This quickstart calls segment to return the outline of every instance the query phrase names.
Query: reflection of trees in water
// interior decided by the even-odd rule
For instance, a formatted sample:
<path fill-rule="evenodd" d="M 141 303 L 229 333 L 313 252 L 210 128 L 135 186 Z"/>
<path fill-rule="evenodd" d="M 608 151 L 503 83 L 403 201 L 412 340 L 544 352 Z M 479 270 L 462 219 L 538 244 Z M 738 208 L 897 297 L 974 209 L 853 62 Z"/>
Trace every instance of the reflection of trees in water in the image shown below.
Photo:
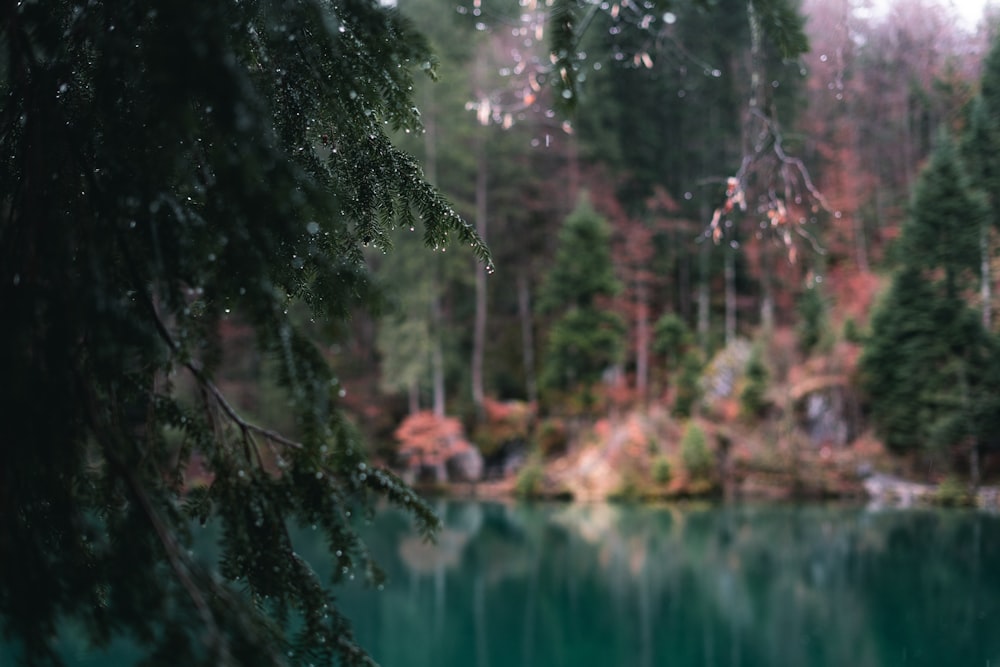
<path fill-rule="evenodd" d="M 998 618 L 1000 589 L 996 568 L 983 568 L 1000 554 L 998 519 L 961 513 L 879 514 L 841 508 L 733 507 L 634 508 L 610 505 L 526 506 L 447 504 L 440 508 L 447 527 L 438 546 L 415 552 L 414 542 L 395 524 L 395 549 L 393 558 L 376 553 L 398 585 L 388 587 L 375 624 L 358 623 L 363 640 L 372 627 L 393 628 L 382 649 L 405 659 L 395 660 L 376 650 L 384 665 L 580 665 L 772 665 L 878 665 L 899 663 L 901 649 L 920 665 L 933 658 L 955 664 L 982 664 L 997 657 L 998 645 L 985 625 Z M 436 638 L 436 653 L 394 649 L 408 635 L 415 644 Z M 957 618 L 959 627 L 941 636 L 940 623 Z"/>

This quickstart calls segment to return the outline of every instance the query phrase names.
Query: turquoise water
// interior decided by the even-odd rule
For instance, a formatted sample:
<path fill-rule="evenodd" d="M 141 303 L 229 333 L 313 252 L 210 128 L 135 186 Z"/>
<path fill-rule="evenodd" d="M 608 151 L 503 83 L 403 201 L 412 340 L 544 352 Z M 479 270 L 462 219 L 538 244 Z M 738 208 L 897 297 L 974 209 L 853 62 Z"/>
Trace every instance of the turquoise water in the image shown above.
<path fill-rule="evenodd" d="M 903 665 L 1000 667 L 1000 517 L 971 511 L 879 511 L 833 506 L 688 505 L 667 507 L 634 507 L 611 505 L 540 505 L 442 502 L 436 507 L 446 523 L 435 545 L 417 538 L 405 514 L 386 510 L 364 529 L 370 548 L 391 579 L 381 591 L 350 585 L 340 591 L 340 604 L 353 619 L 358 639 L 384 667 L 751 667 L 814 666 L 875 667 Z M 134 664 L 138 656 L 134 646 L 120 641 L 99 655 L 87 648 L 80 633 L 64 632 L 58 641 L 59 650 L 73 667 L 116 667 Z M 323 541 L 318 531 L 297 531 L 298 552 L 314 563 L 321 576 L 330 576 Z M 0 646 L 0 665 L 15 664 Z"/>
<path fill-rule="evenodd" d="M 370 539 L 392 582 L 382 591 L 348 591 L 341 600 L 354 617 L 358 637 L 384 667 L 529 667 L 776 666 L 1000 665 L 1000 518 L 961 511 L 867 511 L 859 508 L 721 506 L 658 508 L 587 505 L 542 506 L 446 503 L 439 507 L 447 526 L 436 545 L 422 544 L 399 515 L 385 514 L 374 524 Z"/>

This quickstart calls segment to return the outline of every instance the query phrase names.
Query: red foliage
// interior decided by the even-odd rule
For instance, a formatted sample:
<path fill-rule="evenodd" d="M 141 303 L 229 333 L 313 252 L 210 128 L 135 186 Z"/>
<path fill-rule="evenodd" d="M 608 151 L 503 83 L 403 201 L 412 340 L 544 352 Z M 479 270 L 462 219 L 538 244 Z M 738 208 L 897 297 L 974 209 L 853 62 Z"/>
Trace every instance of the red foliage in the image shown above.
<path fill-rule="evenodd" d="M 399 454 L 410 462 L 410 466 L 439 466 L 453 456 L 467 451 L 473 446 L 465 439 L 462 424 L 458 419 L 450 417 L 440 417 L 429 411 L 421 411 L 408 416 L 396 430 L 394 435 L 400 443 Z"/>

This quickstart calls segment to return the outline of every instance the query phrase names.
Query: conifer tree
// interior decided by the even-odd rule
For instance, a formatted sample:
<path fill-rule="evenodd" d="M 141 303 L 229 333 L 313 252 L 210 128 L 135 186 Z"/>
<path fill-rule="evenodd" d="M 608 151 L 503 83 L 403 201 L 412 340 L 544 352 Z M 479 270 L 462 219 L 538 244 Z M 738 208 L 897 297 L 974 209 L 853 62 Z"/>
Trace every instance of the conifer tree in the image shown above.
<path fill-rule="evenodd" d="M 1000 380 L 995 359 L 996 342 L 984 328 L 964 298 L 977 264 L 980 222 L 985 215 L 980 199 L 972 192 L 952 142 L 943 134 L 927 166 L 922 172 L 915 188 L 910 216 L 904 224 L 899 242 L 901 266 L 893 280 L 891 288 L 873 316 L 871 337 L 867 340 L 861 363 L 862 376 L 869 395 L 873 421 L 882 438 L 892 449 L 941 451 L 949 446 L 968 446 L 973 480 L 978 476 L 978 449 L 982 443 L 995 436 L 995 418 L 983 406 L 996 405 L 996 388 Z"/>
<path fill-rule="evenodd" d="M 439 246 L 455 235 L 486 260 L 486 248 L 385 133 L 392 128 L 419 129 L 411 92 L 413 70 L 435 68 L 426 44 L 394 10 L 366 0 L 221 2 L 190 0 L 84 3 L 53 1 L 4 4 L 0 16 L 0 368 L 5 369 L 0 404 L 5 443 L 0 455 L 0 626 L 26 664 L 58 664 L 51 640 L 71 621 L 99 647 L 125 634 L 148 650 L 151 665 L 367 664 L 334 600 L 330 581 L 321 581 L 290 543 L 291 524 L 315 525 L 325 531 L 336 578 L 378 575 L 351 523 L 381 496 L 413 509 L 425 530 L 437 524 L 431 511 L 390 473 L 370 467 L 337 402 L 342 389 L 321 350 L 286 313 L 299 303 L 335 329 L 368 295 L 362 246 L 387 246 L 394 221 L 409 227 L 422 219 L 426 243 Z M 252 327 L 259 353 L 276 360 L 296 432 L 278 434 L 238 412 L 215 380 L 221 354 L 220 325 L 229 318 Z M 219 561 L 203 564 L 190 555 L 192 521 L 211 522 L 220 536 Z M 187 472 L 196 460 L 206 469 L 199 486 Z"/>
<path fill-rule="evenodd" d="M 981 197 L 970 188 L 971 184 L 952 138 L 942 131 L 926 168 L 922 171 L 914 188 L 910 213 L 901 230 L 900 249 L 904 265 L 931 270 L 939 269 L 944 275 L 943 286 L 947 299 L 957 298 L 961 289 L 968 285 L 978 266 L 980 224 L 986 215 Z"/>
<path fill-rule="evenodd" d="M 584 196 L 574 211 L 566 218 L 558 236 L 556 256 L 543 284 L 539 299 L 539 308 L 543 314 L 556 313 L 557 318 L 550 331 L 543 364 L 542 379 L 544 385 L 550 388 L 569 390 L 579 387 L 587 388 L 599 379 L 603 371 L 618 361 L 623 347 L 624 326 L 621 320 L 610 308 L 609 300 L 620 288 L 614 274 L 610 253 L 611 228 Z"/>
<path fill-rule="evenodd" d="M 994 38 L 992 46 L 983 63 L 980 93 L 971 102 L 967 129 L 963 137 L 963 156 L 968 167 L 973 186 L 981 194 L 988 206 L 989 215 L 984 218 L 980 225 L 980 288 L 984 326 L 990 329 L 992 320 L 991 231 L 1000 226 L 1000 36 Z"/>

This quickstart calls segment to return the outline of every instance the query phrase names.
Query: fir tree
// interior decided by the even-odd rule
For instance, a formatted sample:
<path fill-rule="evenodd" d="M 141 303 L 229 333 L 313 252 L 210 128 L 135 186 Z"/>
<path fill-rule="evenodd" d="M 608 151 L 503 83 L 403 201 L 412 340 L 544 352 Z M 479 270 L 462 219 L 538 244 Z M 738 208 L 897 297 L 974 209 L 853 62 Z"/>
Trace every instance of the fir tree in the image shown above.
<path fill-rule="evenodd" d="M 996 399 L 1000 378 L 997 372 L 995 341 L 983 330 L 974 312 L 959 299 L 949 299 L 917 269 L 905 268 L 894 277 L 892 286 L 873 317 L 872 330 L 861 360 L 861 372 L 876 430 L 888 446 L 897 451 L 940 451 L 949 446 L 967 443 L 983 443 L 996 436 L 996 417 L 983 406 L 999 407 Z"/>
<path fill-rule="evenodd" d="M 120 635 L 130 635 L 150 651 L 148 665 L 366 664 L 330 588 L 292 548 L 289 524 L 315 524 L 326 533 L 337 579 L 353 572 L 379 578 L 351 524 L 381 496 L 413 509 L 424 530 L 437 524 L 431 511 L 390 473 L 370 467 L 336 400 L 342 388 L 320 350 L 286 313 L 299 302 L 336 327 L 368 294 L 362 246 L 387 246 L 394 220 L 407 227 L 422 219 L 426 243 L 439 246 L 455 235 L 487 259 L 479 240 L 385 133 L 391 128 L 419 129 L 411 98 L 411 70 L 435 68 L 425 43 L 396 12 L 374 2 L 309 0 L 242 2 L 128 0 L 82 4 L 55 1 L 5 4 L 0 20 L 0 161 L 0 366 L 5 370 L 0 399 L 6 444 L 0 453 L 0 586 L 0 622 L 28 665 L 58 663 L 51 641 L 68 621 L 76 621 L 99 647 Z M 296 424 L 294 433 L 278 434 L 241 416 L 214 381 L 221 354 L 220 324 L 229 317 L 251 326 L 260 354 L 279 360 L 279 377 Z M 189 556 L 191 521 L 212 522 L 221 536 L 219 563 L 204 567 Z M 203 460 L 211 483 L 196 488 L 184 473 L 193 459 Z"/>
<path fill-rule="evenodd" d="M 596 382 L 607 368 L 617 362 L 622 352 L 624 328 L 620 318 L 609 309 L 607 301 L 621 288 L 614 275 L 610 252 L 610 226 L 592 207 L 584 196 L 574 211 L 567 217 L 559 233 L 556 257 L 543 285 L 539 299 L 539 307 L 543 313 L 558 313 L 557 318 L 550 331 L 542 373 L 543 385 L 558 389 L 572 389 L 578 386 L 588 387 Z"/>
<path fill-rule="evenodd" d="M 980 199 L 971 191 L 953 143 L 943 135 L 915 187 L 910 215 L 903 227 L 899 243 L 901 266 L 892 283 L 892 287 L 873 315 L 872 330 L 861 360 L 862 377 L 869 396 L 874 424 L 881 437 L 892 449 L 941 451 L 950 446 L 966 445 L 970 447 L 973 479 L 978 475 L 978 446 L 995 436 L 995 418 L 982 406 L 996 404 L 997 371 L 995 357 L 996 342 L 964 299 L 978 259 L 980 224 L 985 214 Z"/>
<path fill-rule="evenodd" d="M 943 272 L 943 286 L 947 299 L 958 298 L 961 289 L 970 284 L 969 278 L 978 267 L 980 224 L 986 214 L 981 198 L 974 192 L 953 140 L 946 132 L 942 131 L 928 164 L 921 173 L 915 186 L 909 215 L 901 230 L 900 248 L 903 265 Z"/>
<path fill-rule="evenodd" d="M 1000 37 L 995 37 L 991 48 L 983 63 L 980 93 L 973 100 L 970 106 L 968 124 L 962 142 L 963 154 L 974 187 L 986 202 L 989 214 L 980 221 L 980 289 L 984 326 L 991 328 L 992 320 L 991 231 L 1000 226 L 1000 148 Z"/>

